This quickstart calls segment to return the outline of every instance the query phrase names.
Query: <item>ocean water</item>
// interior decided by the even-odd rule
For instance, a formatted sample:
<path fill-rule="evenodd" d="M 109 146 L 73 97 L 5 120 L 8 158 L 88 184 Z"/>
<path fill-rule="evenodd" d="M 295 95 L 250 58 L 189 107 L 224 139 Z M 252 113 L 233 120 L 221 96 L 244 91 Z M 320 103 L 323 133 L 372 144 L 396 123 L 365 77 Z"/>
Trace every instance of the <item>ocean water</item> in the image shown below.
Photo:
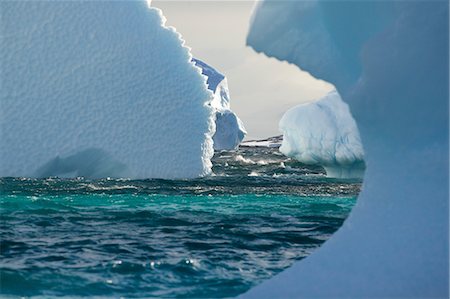
<path fill-rule="evenodd" d="M 307 166 L 282 156 L 277 149 L 261 148 L 243 148 L 236 152 L 219 152 L 214 157 L 214 176 L 192 180 L 124 180 L 110 179 L 91 181 L 83 179 L 40 179 L 0 178 L 0 220 L 0 292 L 2 296 L 82 297 L 86 296 L 140 298 L 215 298 L 232 297 L 271 277 L 314 251 L 340 227 L 354 205 L 360 189 L 360 181 L 326 179 L 321 168 Z"/>

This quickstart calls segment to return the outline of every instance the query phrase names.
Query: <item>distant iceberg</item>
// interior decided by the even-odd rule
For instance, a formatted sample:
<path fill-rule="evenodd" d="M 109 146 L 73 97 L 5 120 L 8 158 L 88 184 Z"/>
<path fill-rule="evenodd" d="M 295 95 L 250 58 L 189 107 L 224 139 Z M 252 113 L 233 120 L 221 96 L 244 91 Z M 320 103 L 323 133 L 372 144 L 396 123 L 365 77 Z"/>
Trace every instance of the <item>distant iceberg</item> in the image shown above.
<path fill-rule="evenodd" d="M 278 148 L 282 145 L 283 135 L 277 135 L 279 136 L 274 136 L 263 139 L 253 140 L 247 140 L 241 143 L 239 147 L 255 147 L 253 148 L 259 147 Z"/>
<path fill-rule="evenodd" d="M 230 108 L 230 96 L 227 81 L 225 76 L 212 67 L 200 60 L 193 58 L 195 64 L 202 69 L 202 74 L 207 76 L 207 80 L 208 88 L 215 94 L 211 105 L 215 111 L 215 120 L 216 128 L 215 133 L 213 136 L 213 145 L 215 150 L 231 150 L 237 148 L 244 138 L 247 133 L 243 123 L 238 117 Z"/>
<path fill-rule="evenodd" d="M 324 167 L 329 177 L 342 178 L 362 178 L 364 171 L 364 163 L 363 159 L 364 153 L 356 123 L 351 115 L 347 104 L 343 102 L 337 91 L 333 91 L 321 99 L 316 102 L 303 104 L 294 107 L 287 111 L 283 116 L 279 124 L 279 128 L 283 133 L 283 139 L 280 151 L 284 154 L 306 164 L 313 165 L 319 165 Z"/>
<path fill-rule="evenodd" d="M 190 178 L 210 174 L 213 151 L 214 111 L 209 104 L 213 97 L 205 86 L 205 79 L 191 61 L 192 57 L 180 35 L 175 30 L 164 25 L 165 20 L 159 9 L 149 8 L 145 1 L 121 1 L 113 2 L 91 1 L 40 1 L 36 2 L 4 1 L 0 5 L 2 11 L 0 56 L 2 72 L 0 96 L 1 107 L 0 128 L 1 135 L 0 158 L 0 176 L 30 177 L 51 176 L 123 177 L 136 178 Z"/>

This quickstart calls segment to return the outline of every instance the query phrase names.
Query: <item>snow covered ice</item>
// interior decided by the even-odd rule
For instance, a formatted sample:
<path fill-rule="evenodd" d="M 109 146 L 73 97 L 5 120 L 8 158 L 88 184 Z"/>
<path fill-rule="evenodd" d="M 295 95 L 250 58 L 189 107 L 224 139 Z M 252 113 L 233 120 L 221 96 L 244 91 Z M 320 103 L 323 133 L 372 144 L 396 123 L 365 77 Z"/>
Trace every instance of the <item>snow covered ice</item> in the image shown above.
<path fill-rule="evenodd" d="M 210 105 L 215 109 L 215 120 L 216 128 L 214 136 L 213 134 L 214 150 L 231 150 L 237 148 L 247 133 L 242 122 L 234 112 L 230 109 L 230 93 L 229 93 L 227 81 L 224 75 L 220 73 L 215 69 L 202 61 L 194 58 L 193 60 L 197 66 L 202 69 L 202 73 L 208 77 L 207 81 L 208 87 L 214 94 L 214 98 Z"/>
<path fill-rule="evenodd" d="M 321 99 L 316 102 L 303 104 L 293 107 L 284 114 L 279 124 L 280 131 L 283 132 L 283 140 L 280 151 L 284 154 L 306 164 L 323 166 L 327 172 L 327 176 L 339 178 L 362 178 L 364 171 L 363 151 L 358 130 L 355 122 L 350 113 L 348 106 L 341 99 L 337 92 L 333 91 Z"/>
<path fill-rule="evenodd" d="M 319 249 L 302 261 L 244 294 L 242 298 L 366 298 L 370 297 L 385 298 L 404 297 L 427 298 L 434 297 L 449 298 L 449 223 L 448 219 L 449 197 L 448 103 L 449 81 L 448 69 L 449 31 L 448 27 L 449 13 L 448 1 L 265 1 L 259 2 L 254 11 L 247 41 L 255 50 L 294 64 L 318 78 L 333 84 L 350 109 L 358 125 L 365 154 L 366 169 L 362 191 L 352 212 L 342 227 Z"/>
<path fill-rule="evenodd" d="M 48 176 L 122 177 L 137 178 L 188 178 L 206 175 L 211 172 L 211 158 L 213 154 L 212 135 L 214 131 L 214 110 L 208 105 L 212 98 L 199 69 L 191 61 L 192 57 L 176 29 L 164 27 L 165 20 L 160 10 L 148 7 L 146 1 L 123 1 L 113 2 L 91 1 L 41 1 L 37 2 L 5 1 L 0 3 L 2 12 L 0 57 L 2 66 L 1 117 L 0 176 L 18 176 L 25 177 Z"/>

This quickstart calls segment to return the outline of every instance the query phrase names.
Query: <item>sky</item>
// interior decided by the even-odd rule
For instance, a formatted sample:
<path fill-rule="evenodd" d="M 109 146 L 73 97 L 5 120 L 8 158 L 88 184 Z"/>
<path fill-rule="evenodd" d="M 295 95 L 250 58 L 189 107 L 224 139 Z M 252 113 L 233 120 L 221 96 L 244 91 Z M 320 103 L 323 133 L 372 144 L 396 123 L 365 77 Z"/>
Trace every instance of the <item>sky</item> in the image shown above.
<path fill-rule="evenodd" d="M 257 139 L 281 134 L 278 129 L 278 123 L 285 111 L 294 106 L 299 104 L 316 100 L 323 96 L 333 89 L 332 85 L 312 77 L 309 73 L 301 71 L 297 66 L 268 57 L 263 54 L 259 54 L 246 45 L 246 36 L 248 29 L 254 1 L 169 1 L 153 1 L 152 6 L 160 8 L 167 20 L 166 25 L 175 27 L 182 36 L 194 57 L 198 58 L 215 68 L 227 77 L 231 99 L 231 108 L 243 121 L 248 133 L 246 139 Z"/>

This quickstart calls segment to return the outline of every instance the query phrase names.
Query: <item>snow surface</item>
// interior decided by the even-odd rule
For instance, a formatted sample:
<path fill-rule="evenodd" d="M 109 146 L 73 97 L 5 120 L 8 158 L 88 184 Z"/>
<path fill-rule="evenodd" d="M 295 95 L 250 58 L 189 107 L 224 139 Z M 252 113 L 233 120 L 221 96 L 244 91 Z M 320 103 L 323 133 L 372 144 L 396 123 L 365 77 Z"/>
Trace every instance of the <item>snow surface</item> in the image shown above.
<path fill-rule="evenodd" d="M 449 201 L 448 100 L 449 84 L 448 65 L 449 29 L 449 1 L 265 1 L 256 6 L 247 42 L 257 51 L 295 64 L 319 78 L 334 84 L 342 99 L 348 103 L 358 125 L 365 152 L 366 169 L 362 191 L 352 212 L 339 231 L 311 255 L 275 277 L 250 290 L 241 298 L 397 298 L 449 298 Z"/>
<path fill-rule="evenodd" d="M 20 176 L 27 177 L 54 176 L 120 177 L 141 178 L 189 178 L 210 174 L 213 149 L 211 136 L 214 132 L 213 111 L 208 104 L 212 99 L 211 93 L 207 90 L 204 77 L 191 61 L 192 57 L 176 29 L 164 27 L 165 20 L 160 10 L 148 7 L 145 1 L 123 1 L 113 2 L 91 1 L 4 1 L 0 4 L 2 14 L 0 58 L 1 64 L 1 117 L 0 176 Z"/>
<path fill-rule="evenodd" d="M 292 108 L 285 113 L 280 121 L 279 126 L 281 132 L 283 132 L 283 141 L 280 148 L 280 152 L 303 163 L 311 165 L 319 165 L 324 167 L 329 177 L 342 178 L 362 178 L 364 173 L 364 154 L 357 126 L 349 110 L 348 105 L 344 103 L 337 92 L 333 91 L 321 99 L 315 102 L 298 105 Z"/>
<path fill-rule="evenodd" d="M 200 60 L 193 58 L 194 63 L 202 69 L 202 74 L 207 76 L 207 80 L 208 88 L 214 93 L 214 97 L 210 105 L 215 109 L 215 120 L 216 128 L 215 133 L 213 136 L 213 145 L 215 150 L 232 150 L 237 148 L 247 133 L 243 123 L 233 111 L 231 111 L 230 104 L 230 96 L 227 81 L 225 76 L 212 67 Z"/>

